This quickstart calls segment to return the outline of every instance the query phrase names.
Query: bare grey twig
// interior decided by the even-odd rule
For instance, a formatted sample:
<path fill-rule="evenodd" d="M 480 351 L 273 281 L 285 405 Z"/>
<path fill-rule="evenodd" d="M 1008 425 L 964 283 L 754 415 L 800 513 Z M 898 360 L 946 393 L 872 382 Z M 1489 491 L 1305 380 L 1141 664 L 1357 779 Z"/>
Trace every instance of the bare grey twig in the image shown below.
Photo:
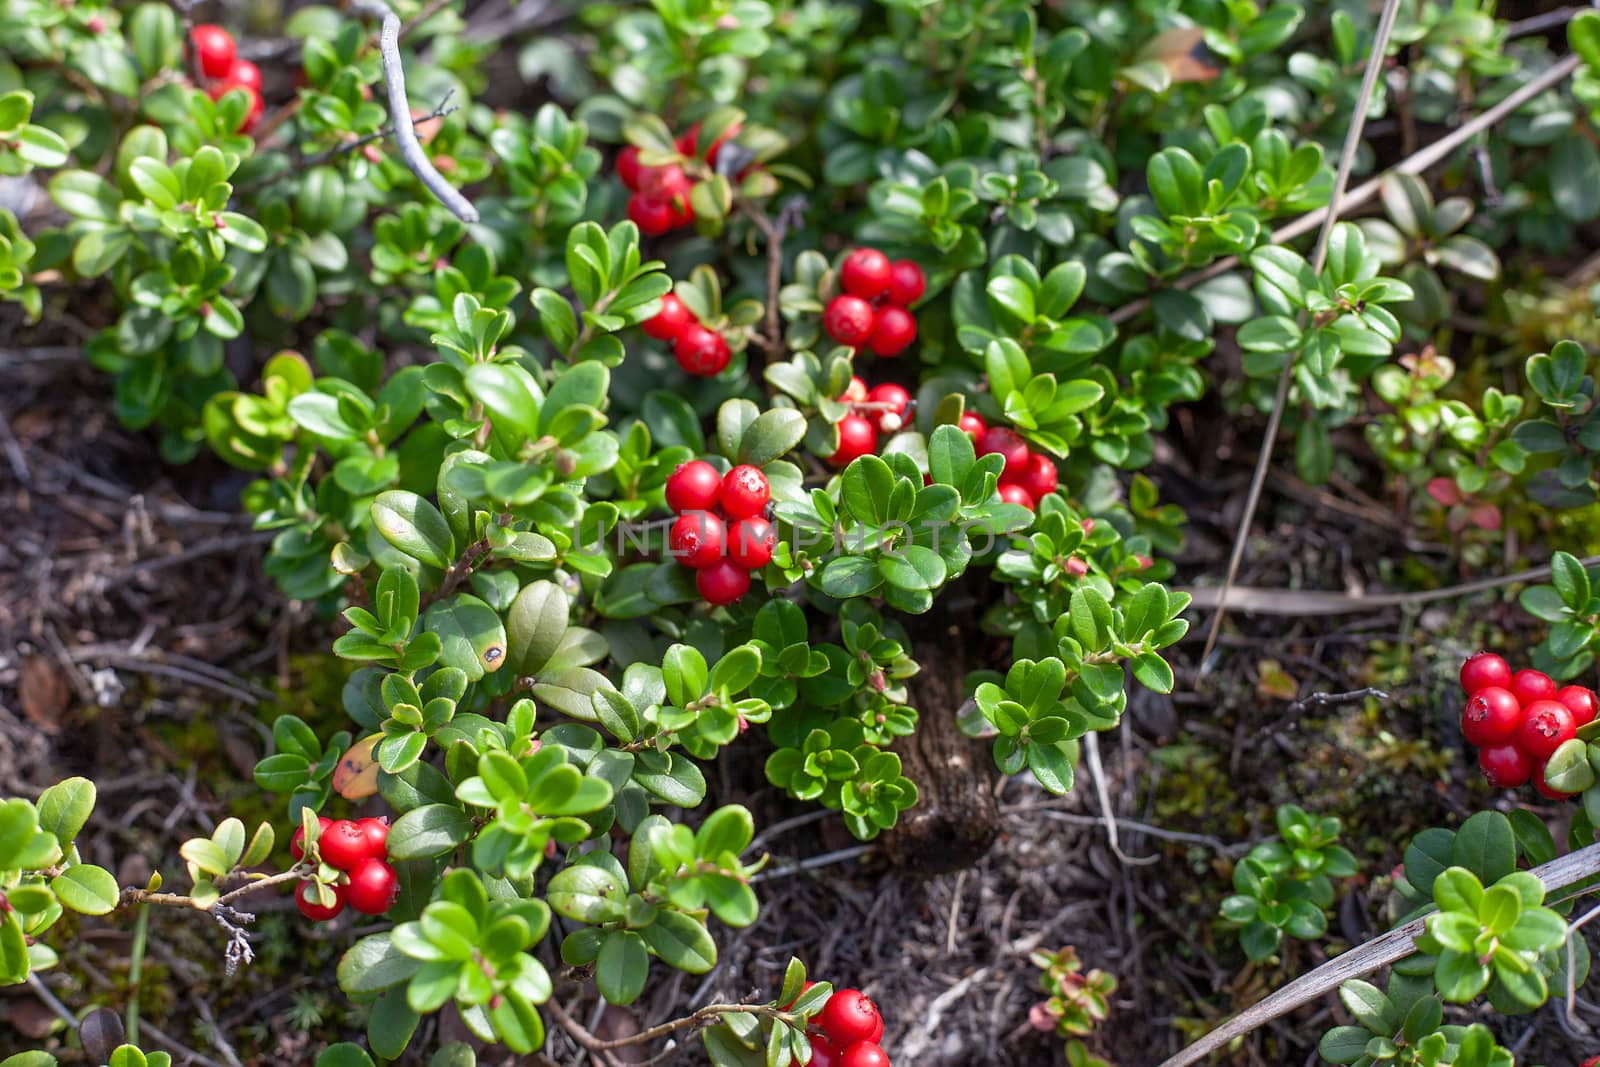
<path fill-rule="evenodd" d="M 1289 710 L 1294 711 L 1304 711 L 1310 708 L 1353 703 L 1372 697 L 1382 700 L 1389 700 L 1389 695 L 1384 691 L 1371 687 L 1366 687 L 1361 689 L 1339 693 L 1317 692 L 1291 704 Z"/>
<path fill-rule="evenodd" d="M 388 94 L 391 121 L 402 159 L 419 181 L 462 221 L 471 223 L 479 221 L 479 215 L 472 203 L 441 175 L 423 150 L 417 136 L 405 88 L 404 73 L 398 46 L 402 23 L 396 14 L 381 0 L 352 0 L 349 9 L 352 13 L 381 21 L 380 44 L 382 63 Z"/>

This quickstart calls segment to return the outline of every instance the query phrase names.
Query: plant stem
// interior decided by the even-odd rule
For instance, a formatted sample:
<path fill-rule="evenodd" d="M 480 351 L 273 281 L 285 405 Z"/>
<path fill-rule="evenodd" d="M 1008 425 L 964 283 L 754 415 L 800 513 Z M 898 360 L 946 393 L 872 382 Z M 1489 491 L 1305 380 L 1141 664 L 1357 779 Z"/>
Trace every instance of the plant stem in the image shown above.
<path fill-rule="evenodd" d="M 129 997 L 126 1013 L 125 1031 L 127 1044 L 137 1045 L 139 1040 L 140 984 L 149 926 L 149 904 L 140 904 L 134 927 L 128 979 L 129 987 Z"/>

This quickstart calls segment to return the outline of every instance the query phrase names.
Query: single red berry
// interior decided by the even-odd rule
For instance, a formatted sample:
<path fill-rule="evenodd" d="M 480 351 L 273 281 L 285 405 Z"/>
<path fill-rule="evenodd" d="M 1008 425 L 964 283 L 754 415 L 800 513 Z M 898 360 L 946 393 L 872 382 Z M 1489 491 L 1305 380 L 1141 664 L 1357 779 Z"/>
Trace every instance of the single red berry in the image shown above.
<path fill-rule="evenodd" d="M 1466 660 L 1460 670 L 1460 681 L 1465 692 L 1470 695 L 1485 687 L 1494 686 L 1510 689 L 1512 673 L 1508 662 L 1498 654 L 1485 651 L 1480 651 Z"/>
<path fill-rule="evenodd" d="M 1046 455 L 1035 453 L 1030 456 L 1023 471 L 1016 479 L 1016 483 L 1028 491 L 1035 502 L 1055 491 L 1058 485 L 1058 473 L 1055 464 Z"/>
<path fill-rule="evenodd" d="M 1462 714 L 1461 724 L 1464 736 L 1469 743 L 1479 748 L 1511 742 L 1523 717 L 1522 706 L 1508 689 L 1492 686 L 1479 690 L 1468 698 Z"/>
<path fill-rule="evenodd" d="M 815 1033 L 809 1033 L 808 1038 L 811 1046 L 812 1054 L 809 1067 L 840 1067 L 840 1060 L 839 1053 L 834 1046 L 825 1036 Z"/>
<path fill-rule="evenodd" d="M 1004 503 L 1021 505 L 1033 511 L 1037 503 L 1027 489 L 1015 482 L 1010 482 L 999 485 L 999 496 Z"/>
<path fill-rule="evenodd" d="M 738 600 L 749 590 L 751 583 L 750 573 L 726 558 L 696 573 L 696 586 L 702 598 L 712 605 L 728 605 Z"/>
<path fill-rule="evenodd" d="M 917 263 L 909 260 L 896 260 L 891 265 L 890 282 L 887 297 L 889 303 L 907 308 L 922 296 L 926 288 L 926 281 L 923 271 Z"/>
<path fill-rule="evenodd" d="M 85 28 L 90 34 L 97 35 L 103 32 L 105 28 L 105 21 L 100 15 L 93 15 L 85 22 Z"/>
<path fill-rule="evenodd" d="M 725 339 L 721 334 L 698 323 L 688 325 L 678 336 L 674 345 L 674 356 L 680 368 L 690 375 L 702 377 L 713 377 L 726 368 L 731 358 L 731 353 Z"/>
<path fill-rule="evenodd" d="M 367 848 L 368 858 L 387 859 L 387 839 L 390 827 L 388 822 L 385 818 L 367 817 L 356 821 L 356 826 L 363 834 Z"/>
<path fill-rule="evenodd" d="M 350 882 L 345 891 L 345 898 L 352 908 L 365 915 L 380 915 L 389 910 L 399 890 L 398 876 L 393 868 L 384 860 L 368 858 L 350 873 Z"/>
<path fill-rule="evenodd" d="M 667 480 L 664 487 L 666 503 L 674 512 L 707 511 L 716 505 L 720 494 L 722 477 L 712 465 L 705 461 L 696 459 L 680 465 Z"/>
<path fill-rule="evenodd" d="M 880 1011 L 873 1033 L 869 1036 L 868 1041 L 875 1044 L 881 1044 L 884 1033 L 884 1022 Z"/>
<path fill-rule="evenodd" d="M 851 380 L 840 400 L 844 402 L 862 403 L 866 401 L 869 394 L 868 388 L 863 380 L 857 376 L 852 376 Z"/>
<path fill-rule="evenodd" d="M 305 835 L 303 826 L 297 826 L 291 837 L 290 846 L 290 851 L 293 858 L 298 861 L 304 858 L 303 844 Z M 319 839 L 325 835 L 333 820 L 324 816 L 319 816 Z"/>
<path fill-rule="evenodd" d="M 659 236 L 668 232 L 672 227 L 672 212 L 669 206 L 661 201 L 650 198 L 641 192 L 633 195 L 628 202 L 627 209 L 628 218 L 636 224 L 644 236 Z"/>
<path fill-rule="evenodd" d="M 697 322 L 696 317 L 674 293 L 669 292 L 663 296 L 661 310 L 654 316 L 644 322 L 641 326 L 647 335 L 658 340 L 676 340 L 688 326 Z"/>
<path fill-rule="evenodd" d="M 846 294 L 835 297 L 827 306 L 823 319 L 824 330 L 839 344 L 854 347 L 862 346 L 872 337 L 875 318 L 871 305 L 860 297 Z"/>
<path fill-rule="evenodd" d="M 295 894 L 297 906 L 302 915 L 311 920 L 319 922 L 330 920 L 342 912 L 346 902 L 344 886 L 333 886 L 335 903 L 329 907 L 321 904 L 316 891 L 316 883 L 310 879 L 300 882 Z"/>
<path fill-rule="evenodd" d="M 877 433 L 872 423 L 862 416 L 852 414 L 846 416 L 838 422 L 839 445 L 835 452 L 826 459 L 829 464 L 836 467 L 844 467 L 858 457 L 875 452 L 877 445 Z"/>
<path fill-rule="evenodd" d="M 868 300 L 884 295 L 890 289 L 892 272 L 890 261 L 882 252 L 871 248 L 858 248 L 848 254 L 841 265 L 839 278 L 842 289 L 849 294 Z"/>
<path fill-rule="evenodd" d="M 210 78 L 223 78 L 229 75 L 237 57 L 237 48 L 233 36 L 222 27 L 214 24 L 202 24 L 194 27 L 191 38 L 198 59 L 202 74 Z"/>
<path fill-rule="evenodd" d="M 368 857 L 366 835 L 353 821 L 342 819 L 335 821 L 324 829 L 319 840 L 319 850 L 322 861 L 339 870 L 349 872 Z"/>
<path fill-rule="evenodd" d="M 1560 791 L 1549 785 L 1546 781 L 1547 762 L 1541 762 L 1536 767 L 1532 777 L 1532 782 L 1539 795 L 1550 800 L 1567 800 L 1579 794 Z"/>
<path fill-rule="evenodd" d="M 758 570 L 770 563 L 777 541 L 777 532 L 772 523 L 760 516 L 752 516 L 741 520 L 731 528 L 728 540 L 728 557 L 737 565 L 748 572 Z"/>
<path fill-rule="evenodd" d="M 964 412 L 960 417 L 957 425 L 960 430 L 967 434 L 975 440 L 983 435 L 988 427 L 983 418 L 974 412 Z"/>
<path fill-rule="evenodd" d="M 616 162 L 616 171 L 619 178 L 628 190 L 637 192 L 640 186 L 642 166 L 639 160 L 640 150 L 637 146 L 627 145 L 619 152 Z"/>
<path fill-rule="evenodd" d="M 840 1067 L 890 1067 L 890 1059 L 884 1050 L 874 1042 L 864 1041 L 848 1046 L 838 1060 Z"/>
<path fill-rule="evenodd" d="M 1600 703 L 1594 691 L 1582 686 L 1570 685 L 1559 689 L 1554 699 L 1566 706 L 1572 711 L 1576 726 L 1580 729 L 1595 720 L 1600 710 Z"/>
<path fill-rule="evenodd" d="M 760 514 L 764 511 L 770 498 L 770 486 L 766 477 L 759 468 L 749 464 L 741 464 L 732 468 L 723 478 L 720 494 L 720 501 L 725 514 L 731 519 L 738 519 Z"/>
<path fill-rule="evenodd" d="M 726 530 L 722 519 L 708 511 L 692 511 L 681 514 L 672 524 L 669 534 L 669 551 L 678 562 L 693 569 L 704 569 L 723 559 L 726 545 Z"/>
<path fill-rule="evenodd" d="M 916 339 L 916 323 L 912 315 L 902 308 L 890 305 L 878 310 L 868 345 L 874 353 L 882 357 L 896 357 Z"/>
<path fill-rule="evenodd" d="M 1497 788 L 1508 789 L 1520 787 L 1528 782 L 1533 772 L 1534 762 L 1514 744 L 1504 744 L 1484 748 L 1479 751 L 1479 766 L 1492 786 Z"/>
<path fill-rule="evenodd" d="M 1584 1061 L 1579 1067 L 1600 1067 L 1600 1054 Z"/>
<path fill-rule="evenodd" d="M 1577 728 L 1573 714 L 1565 705 L 1553 700 L 1538 700 L 1526 706 L 1516 733 L 1516 746 L 1534 761 L 1548 760 L 1560 745 L 1575 737 Z"/>
<path fill-rule="evenodd" d="M 247 86 L 255 89 L 259 92 L 263 86 L 263 78 L 259 67 L 251 61 L 240 59 L 234 63 L 228 76 L 229 79 L 237 84 Z"/>
<path fill-rule="evenodd" d="M 867 1041 L 880 1020 L 876 1005 L 859 990 L 847 988 L 835 991 L 817 1017 L 818 1024 L 831 1042 L 848 1050 L 850 1046 Z"/>
<path fill-rule="evenodd" d="M 1555 700 L 1559 686 L 1547 675 L 1534 669 L 1523 669 L 1514 673 L 1507 688 L 1516 696 L 1525 709 L 1537 701 Z"/>
<path fill-rule="evenodd" d="M 664 203 L 669 203 L 680 198 L 687 199 L 692 183 L 681 166 L 674 164 L 641 168 L 639 190 L 641 194 Z"/>
<path fill-rule="evenodd" d="M 885 433 L 893 433 L 899 431 L 904 425 L 911 401 L 910 393 L 901 386 L 893 383 L 882 383 L 872 388 L 867 395 L 867 403 L 890 405 L 884 409 L 874 411 L 871 417 L 879 430 Z"/>
<path fill-rule="evenodd" d="M 1020 477 L 1028 464 L 1031 452 L 1025 440 L 1015 432 L 1005 427 L 990 427 L 977 438 L 976 451 L 978 455 L 999 454 L 1005 460 L 1001 478 L 1012 480 Z"/>

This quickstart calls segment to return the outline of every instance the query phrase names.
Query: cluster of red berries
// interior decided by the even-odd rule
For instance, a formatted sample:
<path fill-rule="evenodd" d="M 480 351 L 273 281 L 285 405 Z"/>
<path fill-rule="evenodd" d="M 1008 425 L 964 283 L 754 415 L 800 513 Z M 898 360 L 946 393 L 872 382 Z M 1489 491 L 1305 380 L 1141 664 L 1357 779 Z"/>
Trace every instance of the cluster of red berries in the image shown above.
<path fill-rule="evenodd" d="M 1021 505 L 1033 510 L 1043 497 L 1055 491 L 1058 485 L 1058 473 L 1054 463 L 1045 455 L 1033 452 L 1021 436 L 1006 427 L 987 427 L 979 416 L 969 413 L 962 416 L 961 428 L 974 435 L 977 455 L 998 454 L 1003 457 L 1004 465 L 999 481 L 999 492 L 1003 502 Z"/>
<path fill-rule="evenodd" d="M 691 181 L 681 165 L 675 163 L 651 166 L 640 163 L 640 148 L 630 145 L 620 151 L 616 164 L 617 175 L 633 194 L 627 205 L 627 215 L 645 236 L 657 236 L 691 225 L 695 217 L 690 200 Z M 678 152 L 685 157 L 695 157 L 701 124 L 696 123 L 675 141 Z M 714 168 L 722 145 L 739 132 L 739 125 L 735 124 L 720 135 L 704 152 L 705 163 Z"/>
<path fill-rule="evenodd" d="M 233 89 L 243 89 L 250 100 L 250 107 L 243 127 L 244 133 L 251 130 L 264 110 L 261 72 L 254 62 L 238 58 L 236 42 L 228 31 L 216 24 L 202 24 L 194 27 L 192 41 L 201 74 L 207 79 L 206 92 L 215 101 Z"/>
<path fill-rule="evenodd" d="M 673 293 L 669 292 L 663 297 L 661 310 L 641 327 L 649 337 L 672 343 L 674 356 L 681 369 L 692 376 L 709 377 L 717 375 L 727 367 L 731 357 L 730 349 L 722 334 L 703 325 L 692 311 Z"/>
<path fill-rule="evenodd" d="M 399 889 L 397 873 L 387 861 L 388 822 L 384 819 L 334 820 L 319 816 L 318 852 L 322 862 L 344 873 L 345 880 L 334 886 L 335 902 L 332 906 L 323 905 L 318 897 L 316 882 L 309 879 L 301 882 L 295 894 L 299 912 L 312 921 L 327 921 L 341 913 L 346 904 L 364 915 L 382 915 L 391 907 Z M 290 843 L 291 854 L 298 862 L 303 856 L 304 827 L 295 830 Z"/>
<path fill-rule="evenodd" d="M 1550 799 L 1565 799 L 1571 795 L 1553 790 L 1544 781 L 1546 764 L 1560 746 L 1575 737 L 1579 729 L 1595 720 L 1600 704 L 1593 690 L 1575 685 L 1560 687 L 1547 674 L 1527 668 L 1513 672 L 1506 659 L 1493 652 L 1480 652 L 1467 659 L 1460 670 L 1460 682 L 1468 697 L 1460 719 L 1465 739 L 1479 749 L 1479 766 L 1495 788 L 1517 788 L 1531 781 L 1540 794 Z"/>
<path fill-rule="evenodd" d="M 708 604 L 725 605 L 737 601 L 750 589 L 752 573 L 770 563 L 777 541 L 777 531 L 766 515 L 770 497 L 769 481 L 758 467 L 741 463 L 722 476 L 704 459 L 684 463 L 665 481 L 665 501 L 677 516 L 669 531 L 669 549 L 675 560 L 696 571 L 696 588 Z"/>
<path fill-rule="evenodd" d="M 899 431 L 905 424 L 912 402 L 911 394 L 899 384 L 883 383 L 869 388 L 860 377 L 854 377 L 839 401 L 851 405 L 853 410 L 838 422 L 839 446 L 827 459 L 828 464 L 842 468 L 860 456 L 875 453 L 880 433 L 891 434 Z"/>
<path fill-rule="evenodd" d="M 890 1067 L 890 1059 L 879 1043 L 884 1034 L 884 1024 L 876 1004 L 858 989 L 841 989 L 835 991 L 814 1019 L 814 1025 L 808 1035 L 812 1050 L 811 1067 Z M 806 989 L 814 983 L 807 982 Z"/>
<path fill-rule="evenodd" d="M 924 294 L 926 282 L 922 269 L 910 260 L 890 261 L 881 251 L 871 248 L 857 248 L 847 254 L 840 269 L 839 280 L 843 292 L 831 300 L 824 311 L 823 326 L 831 338 L 840 344 L 855 348 L 865 347 L 883 358 L 897 356 L 915 340 L 917 333 L 916 321 L 907 308 Z"/>

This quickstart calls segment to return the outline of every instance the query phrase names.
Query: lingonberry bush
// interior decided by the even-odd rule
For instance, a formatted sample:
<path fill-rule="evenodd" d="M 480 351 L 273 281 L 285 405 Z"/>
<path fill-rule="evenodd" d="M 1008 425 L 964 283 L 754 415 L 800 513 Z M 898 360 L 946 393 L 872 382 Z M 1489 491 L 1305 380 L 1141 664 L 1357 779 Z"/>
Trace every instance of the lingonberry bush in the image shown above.
<path fill-rule="evenodd" d="M 371 1055 L 400 1058 L 424 1017 L 453 1005 L 475 1037 L 526 1054 L 543 1046 L 547 1015 L 603 1051 L 552 999 L 558 981 L 592 981 L 610 1004 L 630 1005 L 669 970 L 704 975 L 718 962 L 717 931 L 757 920 L 755 818 L 743 805 L 710 803 L 706 768 L 752 727 L 764 734 L 766 781 L 791 797 L 835 810 L 862 841 L 893 831 L 920 797 L 899 746 L 933 715 L 989 742 L 996 767 L 1057 795 L 1073 790 L 1082 748 L 1121 723 L 1132 687 L 1170 693 L 1190 594 L 1168 587 L 1184 517 L 1144 475 L 1174 406 L 1210 397 L 1225 412 L 1270 408 L 1287 425 L 1300 478 L 1329 481 L 1356 424 L 1401 502 L 1445 531 L 1463 564 L 1482 563 L 1510 529 L 1546 534 L 1597 497 L 1595 379 L 1582 346 L 1558 337 L 1498 384 L 1467 380 L 1434 348 L 1465 286 L 1495 283 L 1512 253 L 1565 250 L 1572 226 L 1600 218 L 1600 152 L 1569 130 L 1600 102 L 1600 16 L 1572 18 L 1568 51 L 1521 42 L 1478 6 L 1168 2 L 794 4 L 685 0 L 583 14 L 582 57 L 565 41 L 522 58 L 555 96 L 526 111 L 485 106 L 488 52 L 451 4 L 303 6 L 284 25 L 290 58 L 253 63 L 231 31 L 168 5 L 17 0 L 3 18 L 10 55 L 0 69 L 0 173 L 40 182 L 54 207 L 43 226 L 0 210 L 0 294 L 35 319 L 86 291 L 111 303 L 86 358 L 112 377 L 117 416 L 181 462 L 204 450 L 253 475 L 242 504 L 273 537 L 265 568 L 285 595 L 341 617 L 344 730 L 281 716 L 254 781 L 283 802 L 281 821 L 249 835 L 235 818 L 182 845 L 190 892 L 122 886 L 75 851 L 95 790 L 81 778 L 0 807 L 0 978 L 16 983 L 57 960 L 46 933 L 68 911 L 100 916 L 126 904 L 191 907 L 222 924 L 232 965 L 249 963 L 247 896 L 281 887 L 308 922 L 383 915 L 339 963 L 339 985 L 366 1005 Z M 1487 653 L 1464 665 L 1462 729 L 1492 783 L 1582 801 L 1562 857 L 1542 823 L 1490 813 L 1416 839 L 1396 889 L 1398 932 L 1354 952 L 1340 993 L 1350 1017 L 1321 1043 L 1331 1063 L 1510 1064 L 1489 1027 L 1444 1022 L 1445 1002 L 1528 1012 L 1588 976 L 1572 890 L 1598 870 L 1600 736 L 1593 691 L 1559 684 L 1591 666 L 1600 614 L 1584 563 L 1561 553 L 1522 603 L 1552 628 L 1525 671 Z M 769 1001 L 708 1005 L 621 1043 L 697 1029 L 717 1065 L 882 1067 L 884 1021 L 862 992 L 811 984 L 796 960 Z M 1325 932 L 1337 885 L 1358 869 L 1335 820 L 1284 806 L 1277 836 L 1238 862 L 1222 914 L 1253 961 Z M 1036 1014 L 1082 1064 L 1116 981 L 1065 951 L 1039 959 L 1049 1000 Z M 908 680 L 931 666 L 924 619 L 964 610 L 1003 653 L 954 665 L 964 703 L 918 708 Z M 1377 158 L 1361 124 L 1393 105 L 1406 132 L 1405 160 L 1352 189 Z M 117 1039 L 100 1056 L 117 1067 L 165 1062 Z M 348 1043 L 321 1054 L 328 1067 L 371 1062 Z M 1415 145 L 1418 122 L 1452 128 L 1434 147 Z M 352 801 L 383 805 L 386 817 L 342 818 Z M 1390 93 L 1376 71 L 1403 52 Z M 1392 964 L 1385 990 L 1359 978 Z M 433 1063 L 473 1062 L 450 1046 Z"/>

